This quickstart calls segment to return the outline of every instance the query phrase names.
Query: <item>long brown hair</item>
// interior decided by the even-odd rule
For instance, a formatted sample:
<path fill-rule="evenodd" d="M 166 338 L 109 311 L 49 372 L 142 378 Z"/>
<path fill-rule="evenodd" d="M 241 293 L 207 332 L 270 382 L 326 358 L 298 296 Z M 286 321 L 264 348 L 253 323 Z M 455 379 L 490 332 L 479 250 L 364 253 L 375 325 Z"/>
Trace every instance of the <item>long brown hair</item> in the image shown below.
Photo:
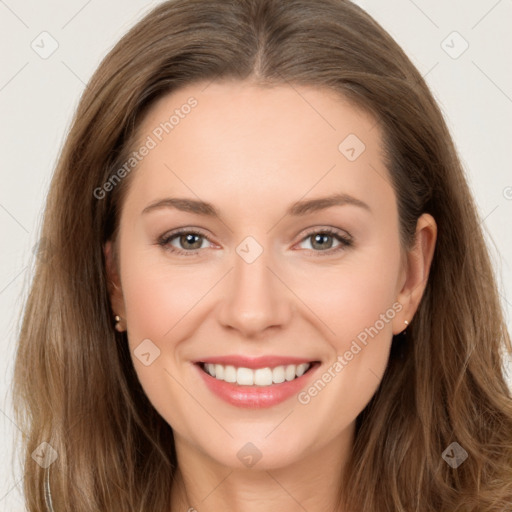
<path fill-rule="evenodd" d="M 346 511 L 509 511 L 512 501 L 512 400 L 503 372 L 503 353 L 512 349 L 499 301 L 495 279 L 473 199 L 445 121 L 424 80 L 395 41 L 364 10 L 345 0 L 176 0 L 162 3 L 132 28 L 107 55 L 85 89 L 64 146 L 49 191 L 41 235 L 45 247 L 44 258 L 38 258 L 22 322 L 15 369 L 14 392 L 16 418 L 23 431 L 24 487 L 28 511 L 46 511 L 50 501 L 44 486 L 47 475 L 54 511 L 168 511 L 170 489 L 177 465 L 172 429 L 151 405 L 137 380 L 124 334 L 114 331 L 102 245 L 115 237 L 122 203 L 130 175 L 100 200 L 94 192 L 111 178 L 132 151 L 141 119 L 157 98 L 193 82 L 225 79 L 248 80 L 261 85 L 306 84 L 338 91 L 342 96 L 374 116 L 382 130 L 386 162 L 397 198 L 402 248 L 412 247 L 417 218 L 426 211 L 438 221 L 437 244 L 426 290 L 406 337 L 394 337 L 389 363 L 377 392 L 357 419 L 355 442 L 340 500 Z M 469 454 L 460 467 L 452 468 L 441 455 L 455 441 Z M 36 463 L 31 453 L 45 441 L 58 457 L 47 469 Z"/>

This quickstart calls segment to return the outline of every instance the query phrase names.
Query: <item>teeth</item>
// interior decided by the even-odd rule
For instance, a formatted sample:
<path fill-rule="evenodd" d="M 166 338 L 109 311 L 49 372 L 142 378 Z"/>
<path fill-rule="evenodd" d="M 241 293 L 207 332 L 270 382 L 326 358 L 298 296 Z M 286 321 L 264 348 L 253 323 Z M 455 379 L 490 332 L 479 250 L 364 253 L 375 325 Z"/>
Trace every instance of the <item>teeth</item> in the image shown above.
<path fill-rule="evenodd" d="M 215 377 L 216 374 L 215 369 L 215 365 L 209 363 L 205 365 L 206 372 L 207 371 L 211 376 Z"/>
<path fill-rule="evenodd" d="M 311 367 L 311 363 L 305 363 L 297 365 L 278 366 L 274 368 L 267 367 L 261 368 L 255 370 L 243 367 L 236 367 L 229 365 L 212 364 L 208 363 L 203 365 L 203 369 L 211 376 L 219 380 L 243 386 L 267 386 L 293 380 L 301 376 Z"/>
<path fill-rule="evenodd" d="M 305 364 L 298 365 L 296 371 L 297 378 L 303 375 L 306 371 L 308 369 L 308 365 L 307 363 L 303 363 Z"/>
<path fill-rule="evenodd" d="M 288 381 L 294 380 L 296 372 L 296 368 L 295 365 L 287 365 L 285 371 L 285 379 Z"/>
<path fill-rule="evenodd" d="M 255 373 L 253 370 L 246 368 L 241 367 L 237 369 L 236 376 L 236 382 L 240 385 L 253 385 L 254 383 Z"/>
<path fill-rule="evenodd" d="M 233 366 L 226 366 L 224 369 L 224 380 L 227 382 L 231 383 L 235 383 L 237 380 L 237 372 L 235 367 Z"/>

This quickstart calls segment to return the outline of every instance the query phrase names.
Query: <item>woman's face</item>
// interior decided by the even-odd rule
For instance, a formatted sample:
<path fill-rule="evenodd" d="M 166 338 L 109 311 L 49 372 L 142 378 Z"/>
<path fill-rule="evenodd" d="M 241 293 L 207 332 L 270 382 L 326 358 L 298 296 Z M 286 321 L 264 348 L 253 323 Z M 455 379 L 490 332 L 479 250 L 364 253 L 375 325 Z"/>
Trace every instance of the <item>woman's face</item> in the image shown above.
<path fill-rule="evenodd" d="M 226 466 L 277 468 L 332 448 L 341 449 L 349 445 L 356 419 L 378 387 L 386 367 L 392 336 L 405 328 L 404 320 L 411 320 L 424 288 L 433 245 L 431 235 L 409 262 L 401 256 L 396 198 L 382 159 L 380 132 L 375 120 L 327 90 L 295 86 L 263 88 L 235 81 L 194 84 L 158 100 L 141 125 L 135 167 L 121 213 L 118 243 L 120 291 L 112 297 L 114 310 L 126 323 L 129 345 L 139 381 L 156 410 L 174 429 L 177 446 Z M 425 219 L 423 233 L 434 230 L 433 218 Z M 110 243 L 105 252 L 110 259 Z"/>

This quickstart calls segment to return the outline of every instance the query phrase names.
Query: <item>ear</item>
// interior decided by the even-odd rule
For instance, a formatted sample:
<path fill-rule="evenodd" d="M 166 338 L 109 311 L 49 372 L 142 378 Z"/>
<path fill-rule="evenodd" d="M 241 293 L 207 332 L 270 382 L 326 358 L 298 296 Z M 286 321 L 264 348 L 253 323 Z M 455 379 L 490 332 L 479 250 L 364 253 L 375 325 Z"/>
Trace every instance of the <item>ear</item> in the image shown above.
<path fill-rule="evenodd" d="M 126 318 L 124 301 L 118 267 L 114 255 L 114 247 L 113 242 L 110 240 L 105 243 L 103 249 L 105 258 L 108 289 L 111 305 L 114 315 L 119 315 L 123 320 Z"/>
<path fill-rule="evenodd" d="M 437 236 L 437 225 L 434 219 L 430 214 L 424 213 L 418 218 L 415 236 L 415 243 L 413 247 L 406 255 L 406 263 L 402 273 L 401 282 L 401 287 L 397 300 L 403 307 L 399 314 L 395 316 L 393 323 L 393 334 L 397 334 L 403 331 L 407 326 L 404 321 L 410 322 L 417 310 L 426 287 L 434 253 Z"/>

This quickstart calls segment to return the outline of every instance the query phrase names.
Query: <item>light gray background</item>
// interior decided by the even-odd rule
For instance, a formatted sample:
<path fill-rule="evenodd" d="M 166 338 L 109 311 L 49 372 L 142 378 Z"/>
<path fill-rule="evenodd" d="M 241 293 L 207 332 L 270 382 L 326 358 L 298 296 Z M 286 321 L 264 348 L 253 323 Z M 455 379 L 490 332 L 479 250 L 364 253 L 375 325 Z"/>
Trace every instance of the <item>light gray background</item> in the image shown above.
<path fill-rule="evenodd" d="M 2 357 L 0 361 L 0 457 L 0 510 L 24 511 L 20 493 L 21 483 L 19 468 L 12 465 L 12 439 L 17 427 L 13 424 L 9 388 L 11 382 L 19 315 L 31 276 L 32 250 L 37 241 L 41 215 L 50 178 L 72 116 L 85 85 L 102 58 L 126 31 L 144 14 L 160 2 L 79 0 L 66 1 L 0 0 L 0 37 L 3 63 L 0 68 L 0 138 L 2 142 L 0 169 L 0 221 L 1 239 L 0 266 L 0 320 Z M 497 272 L 503 306 L 507 316 L 509 331 L 512 300 L 512 239 L 509 222 L 512 217 L 512 85 L 511 81 L 512 61 L 512 0 L 459 0 L 447 2 L 442 0 L 358 0 L 358 4 L 370 13 L 401 45 L 426 79 L 442 109 L 465 167 L 470 185 L 475 195 Z M 31 47 L 37 48 L 40 53 L 51 49 L 52 39 L 59 43 L 56 52 L 44 59 Z M 512 362 L 507 368 L 512 383 Z M 39 35 L 45 30 L 50 36 Z"/>

